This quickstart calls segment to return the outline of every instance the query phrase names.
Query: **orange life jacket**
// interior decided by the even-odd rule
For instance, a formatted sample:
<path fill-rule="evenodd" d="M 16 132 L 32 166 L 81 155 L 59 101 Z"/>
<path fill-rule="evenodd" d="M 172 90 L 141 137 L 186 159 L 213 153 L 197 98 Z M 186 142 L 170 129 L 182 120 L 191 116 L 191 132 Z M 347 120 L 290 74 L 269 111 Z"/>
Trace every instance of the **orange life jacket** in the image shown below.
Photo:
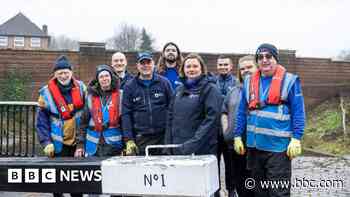
<path fill-rule="evenodd" d="M 282 84 L 284 76 L 285 76 L 286 70 L 283 66 L 279 65 L 278 64 L 275 72 L 273 76 L 269 91 L 267 100 L 267 104 L 277 104 L 275 105 L 281 104 L 282 100 L 281 99 L 281 92 Z M 259 87 L 261 72 L 257 70 L 252 76 L 250 80 L 249 95 L 250 95 L 249 102 L 249 109 L 251 110 L 259 108 L 260 104 Z"/>
<path fill-rule="evenodd" d="M 119 122 L 119 92 L 120 91 L 116 90 L 112 92 L 111 96 L 111 100 L 108 107 L 109 115 L 109 127 L 117 127 Z M 99 96 L 92 96 L 92 117 L 94 121 L 95 126 L 95 130 L 100 132 L 103 131 L 103 117 L 101 104 L 101 100 Z"/>
<path fill-rule="evenodd" d="M 81 93 L 80 87 L 77 81 L 73 78 L 72 77 L 73 86 L 71 90 L 71 95 L 74 109 L 69 108 L 63 96 L 60 91 L 55 78 L 50 80 L 48 84 L 48 88 L 52 96 L 60 114 L 64 120 L 72 119 L 71 118 L 75 115 L 71 113 L 73 112 L 73 110 L 75 109 L 79 109 L 83 108 L 84 104 L 82 97 L 80 91 Z"/>

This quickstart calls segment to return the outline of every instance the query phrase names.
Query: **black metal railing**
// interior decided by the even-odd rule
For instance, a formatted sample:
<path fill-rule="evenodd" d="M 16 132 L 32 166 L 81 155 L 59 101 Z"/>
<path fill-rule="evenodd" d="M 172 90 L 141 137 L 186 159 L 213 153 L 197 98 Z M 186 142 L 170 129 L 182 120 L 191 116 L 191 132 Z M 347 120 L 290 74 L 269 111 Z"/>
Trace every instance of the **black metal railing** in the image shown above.
<path fill-rule="evenodd" d="M 8 156 L 31 157 L 37 155 L 38 151 L 38 143 L 36 140 L 36 132 L 35 128 L 36 112 L 38 105 L 36 102 L 11 102 L 0 102 L 0 156 Z"/>

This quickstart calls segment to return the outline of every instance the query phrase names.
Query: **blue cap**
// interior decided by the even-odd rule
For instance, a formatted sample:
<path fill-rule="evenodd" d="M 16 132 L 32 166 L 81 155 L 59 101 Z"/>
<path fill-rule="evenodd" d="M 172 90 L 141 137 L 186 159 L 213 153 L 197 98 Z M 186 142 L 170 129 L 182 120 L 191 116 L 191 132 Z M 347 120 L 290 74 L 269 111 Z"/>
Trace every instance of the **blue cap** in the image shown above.
<path fill-rule="evenodd" d="M 69 61 L 67 57 L 63 55 L 59 56 L 56 60 L 54 64 L 54 69 L 53 69 L 54 71 L 62 69 L 68 69 L 72 70 L 72 66 Z"/>
<path fill-rule="evenodd" d="M 139 54 L 138 52 L 137 58 L 137 62 L 139 62 L 146 59 L 148 60 L 152 60 L 152 56 L 153 57 L 151 53 L 147 52 L 140 52 Z"/>

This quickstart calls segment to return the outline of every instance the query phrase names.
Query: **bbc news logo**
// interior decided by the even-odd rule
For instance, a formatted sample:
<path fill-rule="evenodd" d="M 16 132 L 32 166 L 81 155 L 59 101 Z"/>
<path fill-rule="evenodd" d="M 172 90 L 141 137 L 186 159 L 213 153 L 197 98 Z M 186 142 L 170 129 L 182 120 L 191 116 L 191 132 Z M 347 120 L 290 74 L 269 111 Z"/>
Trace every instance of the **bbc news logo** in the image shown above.
<path fill-rule="evenodd" d="M 8 183 L 46 183 L 69 182 L 83 182 L 87 181 L 89 182 L 93 181 L 98 182 L 102 180 L 102 175 L 101 170 L 57 170 L 53 168 L 44 168 L 40 169 L 32 168 L 24 168 L 26 169 L 19 168 L 14 169 L 8 169 Z"/>

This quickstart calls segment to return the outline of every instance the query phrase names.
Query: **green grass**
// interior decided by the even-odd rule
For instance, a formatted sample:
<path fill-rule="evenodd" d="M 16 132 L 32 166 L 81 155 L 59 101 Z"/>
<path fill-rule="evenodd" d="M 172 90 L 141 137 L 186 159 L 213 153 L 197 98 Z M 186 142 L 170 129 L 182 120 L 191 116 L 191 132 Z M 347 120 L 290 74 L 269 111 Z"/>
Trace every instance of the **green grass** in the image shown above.
<path fill-rule="evenodd" d="M 323 103 L 315 108 L 311 109 L 308 113 L 307 120 L 307 124 L 302 142 L 303 146 L 317 151 L 339 155 L 350 154 L 350 136 L 344 137 L 342 125 L 342 115 L 341 110 L 339 106 L 339 98 L 335 98 L 330 100 Z M 347 116 L 350 116 L 350 98 L 346 98 L 345 101 L 347 112 Z M 347 130 L 350 134 L 350 124 L 348 120 L 347 125 Z M 349 120 L 349 117 L 346 118 Z"/>

